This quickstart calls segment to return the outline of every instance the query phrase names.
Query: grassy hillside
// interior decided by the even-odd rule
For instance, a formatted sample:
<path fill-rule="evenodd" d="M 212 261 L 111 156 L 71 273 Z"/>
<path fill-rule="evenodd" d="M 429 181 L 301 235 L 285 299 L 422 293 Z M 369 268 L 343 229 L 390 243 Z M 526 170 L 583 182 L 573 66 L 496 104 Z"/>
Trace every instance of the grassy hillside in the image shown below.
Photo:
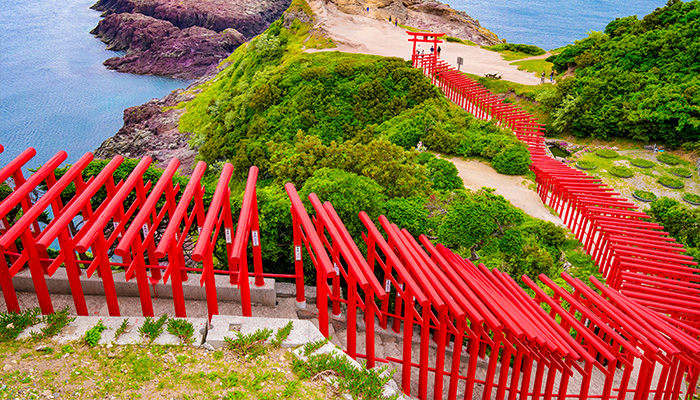
<path fill-rule="evenodd" d="M 356 214 L 363 209 L 373 218 L 382 214 L 416 235 L 425 233 L 471 257 L 480 257 L 491 266 L 497 266 L 514 274 L 558 271 L 561 266 L 561 252 L 576 249 L 577 244 L 566 240 L 564 230 L 526 216 L 503 198 L 488 192 L 465 192 L 455 166 L 430 154 L 413 150 L 420 140 L 429 150 L 488 160 L 500 173 L 521 174 L 527 172 L 530 160 L 528 150 L 509 131 L 475 118 L 447 100 L 428 79 L 402 59 L 334 52 L 303 53 L 304 48 L 330 46 L 328 39 L 315 35 L 311 23 L 313 16 L 304 3 L 294 2 L 286 18 L 274 23 L 266 32 L 240 48 L 225 61 L 226 68 L 213 80 L 195 89 L 196 97 L 182 106 L 187 110 L 180 121 L 180 130 L 192 133 L 191 144 L 199 150 L 199 157 L 215 169 L 224 162 L 234 163 L 237 183 L 243 181 L 250 165 L 261 168 L 261 183 L 258 190 L 261 218 L 261 234 L 267 271 L 282 270 L 291 264 L 291 223 L 288 200 L 281 184 L 292 181 L 303 198 L 313 191 L 323 201 L 330 200 L 359 244 L 363 228 Z M 478 230 L 468 231 L 467 224 L 487 219 L 493 222 Z"/>
<path fill-rule="evenodd" d="M 696 0 L 688 2 L 669 0 L 666 6 L 658 9 L 640 20 L 635 16 L 618 19 L 609 23 L 604 32 L 593 32 L 588 37 L 566 47 L 557 55 L 548 58 L 560 72 L 572 67 L 576 68 L 575 77 L 563 80 L 547 101 L 553 105 L 552 126 L 557 132 L 570 132 L 579 137 L 592 136 L 598 138 L 624 137 L 642 141 L 657 141 L 676 146 L 686 142 L 700 142 L 700 61 L 700 2 Z"/>

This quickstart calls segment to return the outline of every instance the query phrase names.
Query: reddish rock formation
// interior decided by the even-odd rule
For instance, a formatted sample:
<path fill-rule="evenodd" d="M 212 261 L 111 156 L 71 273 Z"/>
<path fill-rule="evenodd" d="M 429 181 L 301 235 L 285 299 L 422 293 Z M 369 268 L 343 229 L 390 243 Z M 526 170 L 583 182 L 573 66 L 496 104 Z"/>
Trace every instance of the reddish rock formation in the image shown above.
<path fill-rule="evenodd" d="M 290 0 L 270 0 L 266 1 L 246 0 L 100 0 L 92 7 L 103 12 L 104 18 L 92 32 L 99 37 L 113 50 L 124 50 L 126 55 L 109 59 L 104 64 L 109 68 L 124 72 L 168 76 L 184 79 L 194 79 L 204 74 L 243 42 L 262 32 L 279 17 L 290 4 Z"/>

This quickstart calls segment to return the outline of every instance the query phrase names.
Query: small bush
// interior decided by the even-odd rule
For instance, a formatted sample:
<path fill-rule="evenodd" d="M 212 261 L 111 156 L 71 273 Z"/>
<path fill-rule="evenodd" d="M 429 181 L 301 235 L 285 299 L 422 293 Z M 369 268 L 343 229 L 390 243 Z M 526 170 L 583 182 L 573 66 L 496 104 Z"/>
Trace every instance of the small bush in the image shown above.
<path fill-rule="evenodd" d="M 103 323 L 101 319 L 97 324 L 87 331 L 86 332 L 84 338 L 85 343 L 90 347 L 96 346 L 100 342 L 102 332 L 107 329 Z"/>
<path fill-rule="evenodd" d="M 700 151 L 700 141 L 696 141 L 698 142 L 687 142 L 682 144 L 681 147 L 684 151 L 689 152 L 696 152 Z"/>
<path fill-rule="evenodd" d="M 33 308 L 18 314 L 13 312 L 0 314 L 0 342 L 5 342 L 13 340 L 25 329 L 38 323 L 42 320 L 41 312 L 39 308 Z"/>
<path fill-rule="evenodd" d="M 194 340 L 194 327 L 192 323 L 185 319 L 169 319 L 167 323 L 167 329 L 169 333 L 173 335 L 178 337 L 184 344 L 191 344 Z"/>
<path fill-rule="evenodd" d="M 634 172 L 629 168 L 622 166 L 613 166 L 608 172 L 613 175 L 619 177 L 624 178 L 628 178 L 634 176 Z"/>
<path fill-rule="evenodd" d="M 680 164 L 682 160 L 678 157 L 667 153 L 659 153 L 657 156 L 657 160 L 668 165 L 676 165 Z"/>
<path fill-rule="evenodd" d="M 678 178 L 667 175 L 665 175 L 660 177 L 657 181 L 664 186 L 669 188 L 676 189 L 681 189 L 685 186 L 682 180 Z"/>
<path fill-rule="evenodd" d="M 488 49 L 494 51 L 510 51 L 523 53 L 528 54 L 535 56 L 545 54 L 545 50 L 533 45 L 520 44 L 508 43 L 501 43 L 496 45 L 485 47 Z"/>
<path fill-rule="evenodd" d="M 125 333 L 128 327 L 128 318 L 123 320 L 119 327 L 115 332 L 114 341 L 115 339 L 115 341 L 119 339 L 119 337 Z"/>
<path fill-rule="evenodd" d="M 700 204 L 700 195 L 693 194 L 689 193 L 684 193 L 682 197 L 685 201 L 690 202 L 688 203 Z"/>
<path fill-rule="evenodd" d="M 286 325 L 278 330 L 276 334 L 274 339 L 270 340 L 273 347 L 279 348 L 282 344 L 289 336 L 293 328 L 293 321 L 290 320 Z"/>
<path fill-rule="evenodd" d="M 43 317 L 43 321 L 47 325 L 43 328 L 42 328 L 40 333 L 32 333 L 32 340 L 38 340 L 54 336 L 61 332 L 63 328 L 76 318 L 68 316 L 70 310 L 67 305 L 65 308 Z"/>
<path fill-rule="evenodd" d="M 493 168 L 499 173 L 509 175 L 523 175 L 529 170 L 529 166 L 531 161 L 529 152 L 525 146 L 517 144 L 519 145 L 511 145 L 507 147 L 500 152 L 493 158 L 492 163 Z"/>
<path fill-rule="evenodd" d="M 657 164 L 649 160 L 638 158 L 636 158 L 629 161 L 634 166 L 641 168 L 649 168 L 653 167 Z"/>
<path fill-rule="evenodd" d="M 674 175 L 685 178 L 691 178 L 692 176 L 692 171 L 686 168 L 682 167 L 676 167 L 671 169 L 671 173 Z"/>
<path fill-rule="evenodd" d="M 576 164 L 577 167 L 582 170 L 592 170 L 597 168 L 596 164 L 595 163 L 591 161 L 579 160 Z"/>
<path fill-rule="evenodd" d="M 648 201 L 652 201 L 657 199 L 657 197 L 653 192 L 638 190 L 637 190 L 633 192 L 634 196 L 642 200 Z"/>
<path fill-rule="evenodd" d="M 151 343 L 158 337 L 162 334 L 165 325 L 168 319 L 167 314 L 165 314 L 155 321 L 150 317 L 146 317 L 144 323 L 138 330 L 142 337 L 148 338 Z"/>
<path fill-rule="evenodd" d="M 272 329 L 261 329 L 263 330 L 258 330 L 248 335 L 241 334 L 239 331 L 234 333 L 238 336 L 234 339 L 227 337 L 223 338 L 226 342 L 229 349 L 233 351 L 237 355 L 241 357 L 247 356 L 254 359 L 267 353 L 267 347 L 264 342 L 269 339 L 272 333 Z"/>
<path fill-rule="evenodd" d="M 603 158 L 614 158 L 618 157 L 619 154 L 615 151 L 607 149 L 600 149 L 596 151 L 596 155 Z"/>

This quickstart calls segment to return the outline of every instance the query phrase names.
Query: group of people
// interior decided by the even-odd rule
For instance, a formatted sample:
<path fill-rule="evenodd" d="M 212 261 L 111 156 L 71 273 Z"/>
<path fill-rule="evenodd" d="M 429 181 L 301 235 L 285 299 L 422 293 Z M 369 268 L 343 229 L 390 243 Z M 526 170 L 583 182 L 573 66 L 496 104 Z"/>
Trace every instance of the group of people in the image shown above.
<path fill-rule="evenodd" d="M 416 54 L 418 55 L 425 54 L 425 50 L 423 48 L 422 50 L 419 44 L 416 49 Z M 441 48 L 439 45 L 437 48 L 437 57 L 440 57 L 441 52 Z M 430 48 L 430 54 L 433 54 L 435 51 L 435 49 L 432 45 Z"/>
<path fill-rule="evenodd" d="M 393 21 L 395 28 L 398 24 L 398 18 L 394 18 L 394 21 Z M 392 18 L 390 15 L 389 20 L 390 24 L 392 22 Z M 368 10 L 369 12 L 369 7 Z"/>

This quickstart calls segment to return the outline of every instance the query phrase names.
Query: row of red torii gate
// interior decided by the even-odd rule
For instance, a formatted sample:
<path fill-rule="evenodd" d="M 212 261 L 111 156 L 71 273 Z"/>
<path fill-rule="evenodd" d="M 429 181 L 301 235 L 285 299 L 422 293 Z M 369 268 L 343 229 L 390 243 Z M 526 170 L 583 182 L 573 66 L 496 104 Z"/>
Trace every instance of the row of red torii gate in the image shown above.
<path fill-rule="evenodd" d="M 136 279 L 143 315 L 154 316 L 151 288 L 170 282 L 175 316 L 186 317 L 187 306 L 182 287 L 187 279 L 198 279 L 205 289 L 209 317 L 219 314 L 215 274 L 227 275 L 232 289 L 240 290 L 243 316 L 251 316 L 250 287 L 263 285 L 263 277 L 294 279 L 298 305 L 305 305 L 304 260 L 310 260 L 315 274 L 319 327 L 324 336 L 329 334 L 329 311 L 338 316 L 345 307 L 347 327 L 347 355 L 365 360 L 368 368 L 389 363 L 399 368 L 402 391 L 422 399 L 516 399 L 617 398 L 668 400 L 693 396 L 700 372 L 700 274 L 682 248 L 658 225 L 645 221 L 649 217 L 599 181 L 546 156 L 541 125 L 528 113 L 502 102 L 483 87 L 432 54 L 413 54 L 412 61 L 453 101 L 481 119 L 495 119 L 529 146 L 541 198 L 558 212 L 596 262 L 607 282 L 589 279 L 595 289 L 565 273 L 566 289 L 542 274 L 539 284 L 525 275 L 521 278 L 534 295 L 530 295 L 508 274 L 476 265 L 423 235 L 416 238 L 382 216 L 375 222 L 363 212 L 358 216 L 366 229 L 362 236 L 367 251 L 363 254 L 330 203 L 308 196 L 315 215 L 309 215 L 292 183 L 285 186 L 291 205 L 294 263 L 288 274 L 264 273 L 256 193 L 257 167 L 250 169 L 240 213 L 234 225 L 229 184 L 234 169 L 229 163 L 223 166 L 212 200 L 206 206 L 202 179 L 207 165 L 198 163 L 184 189 L 173 180 L 180 161 L 172 160 L 155 183 L 143 177 L 152 160 L 145 156 L 126 179 L 115 181 L 113 173 L 124 160 L 117 155 L 97 175 L 87 178 L 83 173 L 94 156 L 86 154 L 59 177 L 54 173 L 68 155 L 60 151 L 26 179 L 21 169 L 36 153 L 30 148 L 0 169 L 0 182 L 8 182 L 11 192 L 0 204 L 0 285 L 8 311 L 21 312 L 12 277 L 28 268 L 42 313 L 54 312 L 47 283 L 60 269 L 68 278 L 77 315 L 89 315 L 82 284 L 89 279 L 101 281 L 110 315 L 121 315 L 111 268 L 124 268 L 127 280 Z M 375 331 L 388 328 L 403 336 L 401 358 L 375 354 Z M 226 243 L 225 269 L 215 269 L 214 249 L 218 239 Z M 439 44 L 442 34 L 408 33 L 412 42 Z M 198 265 L 187 265 L 183 248 L 186 243 L 195 244 L 191 257 Z M 38 220 L 48 208 L 53 216 L 47 225 Z M 60 195 L 72 188 L 75 193 L 65 204 Z M 57 241 L 59 252 L 49 257 L 49 247 Z M 365 349 L 356 348 L 360 334 L 364 334 Z M 357 329 L 358 316 L 366 328 Z M 7 220 L 21 210 L 21 218 Z M 80 257 L 90 250 L 91 258 Z"/>

